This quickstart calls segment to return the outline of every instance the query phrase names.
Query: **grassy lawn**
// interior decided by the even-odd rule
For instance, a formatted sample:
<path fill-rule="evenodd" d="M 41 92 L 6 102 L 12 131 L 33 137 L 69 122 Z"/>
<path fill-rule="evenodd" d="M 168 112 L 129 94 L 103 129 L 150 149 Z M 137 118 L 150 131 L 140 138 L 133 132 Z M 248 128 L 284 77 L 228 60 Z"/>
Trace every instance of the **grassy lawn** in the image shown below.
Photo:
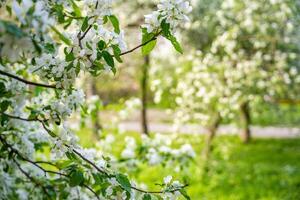
<path fill-rule="evenodd" d="M 265 200 L 300 200 L 300 139 L 286 139 L 282 140 L 274 139 L 255 139 L 250 144 L 246 145 L 241 144 L 238 138 L 233 136 L 223 136 L 217 137 L 214 141 L 214 147 L 209 160 L 207 163 L 201 160 L 200 153 L 203 147 L 204 139 L 202 136 L 185 135 L 179 135 L 176 139 L 175 145 L 186 142 L 191 143 L 198 155 L 195 161 L 190 163 L 189 166 L 185 166 L 177 172 L 174 167 L 153 166 L 143 165 L 137 170 L 132 170 L 126 169 L 130 177 L 147 184 L 150 188 L 155 189 L 155 183 L 160 183 L 163 177 L 170 174 L 175 178 L 184 179 L 190 184 L 187 190 L 192 199 L 197 200 L 256 200 L 260 199 Z M 122 134 L 116 134 L 116 142 L 113 147 L 115 156 L 119 154 L 124 145 L 124 138 L 127 134 L 139 139 L 139 133 L 126 133 Z M 86 131 L 81 131 L 80 136 L 84 144 L 90 146 L 94 143 L 90 132 Z"/>

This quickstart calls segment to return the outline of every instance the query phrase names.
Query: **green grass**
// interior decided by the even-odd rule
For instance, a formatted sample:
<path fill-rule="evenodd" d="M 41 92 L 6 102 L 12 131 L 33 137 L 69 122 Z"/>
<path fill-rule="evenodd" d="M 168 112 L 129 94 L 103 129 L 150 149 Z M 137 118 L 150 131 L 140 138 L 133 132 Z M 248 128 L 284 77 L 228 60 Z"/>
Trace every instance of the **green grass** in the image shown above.
<path fill-rule="evenodd" d="M 292 200 L 296 200 L 300 199 L 300 139 L 255 139 L 248 145 L 241 144 L 237 137 L 227 136 L 217 137 L 214 141 L 214 147 L 209 160 L 207 163 L 201 160 L 200 153 L 203 149 L 204 139 L 202 136 L 180 135 L 176 140 L 174 145 L 187 142 L 192 144 L 198 155 L 194 163 L 184 167 L 178 172 L 174 171 L 174 167 L 153 166 L 143 165 L 137 170 L 126 170 L 131 178 L 133 178 L 150 186 L 150 189 L 157 189 L 154 183 L 160 183 L 163 177 L 170 174 L 175 178 L 184 179 L 191 185 L 186 189 L 193 200 Z M 132 133 L 116 134 L 117 141 L 113 147 L 115 155 L 119 154 L 124 145 L 124 137 L 128 135 L 139 138 L 138 133 Z M 92 139 L 88 139 L 90 133 L 83 131 L 87 134 L 81 134 L 81 138 L 90 146 Z"/>
<path fill-rule="evenodd" d="M 300 123 L 300 105 L 296 105 L 280 104 L 282 105 L 267 103 L 263 103 L 255 108 L 256 112 L 252 112 L 252 121 L 254 125 L 268 126 L 272 125 L 273 126 L 295 126 L 299 127 Z"/>

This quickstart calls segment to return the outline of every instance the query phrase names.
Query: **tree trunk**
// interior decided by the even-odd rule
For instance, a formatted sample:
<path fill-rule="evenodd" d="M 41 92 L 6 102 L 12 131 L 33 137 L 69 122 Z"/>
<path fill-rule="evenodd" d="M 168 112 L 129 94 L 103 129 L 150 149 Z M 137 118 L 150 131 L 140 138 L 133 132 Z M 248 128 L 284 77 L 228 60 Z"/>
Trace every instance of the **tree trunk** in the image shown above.
<path fill-rule="evenodd" d="M 101 126 L 99 114 L 100 110 L 98 109 L 95 111 L 97 112 L 94 117 L 93 126 L 93 132 L 97 139 L 100 139 L 100 136 L 99 131 L 103 130 L 102 129 L 102 124 Z M 95 78 L 94 80 L 93 78 L 91 87 L 92 95 L 97 95 L 97 91 Z"/>
<path fill-rule="evenodd" d="M 208 127 L 208 133 L 206 139 L 204 150 L 203 152 L 205 159 L 208 159 L 210 153 L 212 149 L 212 141 L 216 134 L 216 132 L 220 124 L 221 120 L 221 118 L 219 114 L 217 114 L 214 118 L 211 123 Z"/>
<path fill-rule="evenodd" d="M 251 137 L 250 127 L 251 121 L 250 110 L 249 106 L 249 102 L 244 102 L 246 103 L 241 104 L 240 108 L 241 114 L 241 120 L 242 130 L 240 136 L 242 142 L 244 143 L 248 143 L 250 141 Z"/>
<path fill-rule="evenodd" d="M 148 55 L 144 57 L 144 64 L 142 68 L 141 83 L 141 100 L 142 104 L 141 115 L 141 119 L 142 133 L 148 135 L 149 135 L 148 128 L 147 112 L 147 108 L 148 86 L 148 69 L 150 65 L 150 59 L 149 55 Z"/>
<path fill-rule="evenodd" d="M 94 137 L 95 138 L 99 140 L 100 139 L 99 130 L 102 130 L 102 127 L 100 123 L 99 114 L 99 110 L 97 109 L 94 111 L 97 113 L 93 114 L 92 112 L 91 116 L 91 120 L 92 130 Z M 96 82 L 94 78 L 92 77 L 88 77 L 87 81 L 86 79 L 87 85 L 87 90 L 86 95 L 87 93 L 87 98 L 89 98 L 93 96 L 93 95 L 97 95 Z"/>

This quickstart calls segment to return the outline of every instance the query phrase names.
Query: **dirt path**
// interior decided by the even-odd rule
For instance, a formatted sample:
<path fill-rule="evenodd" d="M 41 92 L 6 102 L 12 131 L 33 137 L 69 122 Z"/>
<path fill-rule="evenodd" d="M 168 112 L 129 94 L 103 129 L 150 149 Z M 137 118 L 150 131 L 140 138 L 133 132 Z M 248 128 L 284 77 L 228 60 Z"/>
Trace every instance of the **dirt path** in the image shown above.
<path fill-rule="evenodd" d="M 154 109 L 149 109 L 148 112 L 149 128 L 151 132 L 160 133 L 164 133 L 169 134 L 174 133 L 174 129 L 172 123 L 173 116 L 162 110 Z M 296 128 L 284 127 L 264 127 L 252 126 L 251 129 L 253 137 L 274 138 L 289 138 L 300 137 L 300 127 Z M 122 129 L 126 131 L 134 131 L 141 132 L 140 118 L 140 114 L 137 110 L 136 112 L 131 113 L 129 118 L 122 122 L 119 126 Z M 207 131 L 202 127 L 195 124 L 188 124 L 180 127 L 179 133 L 192 134 L 205 134 Z M 236 134 L 239 132 L 238 128 L 228 125 L 219 127 L 218 134 Z M 117 113 L 109 112 L 103 112 L 102 115 L 102 121 L 108 120 L 112 117 L 117 115 Z"/>
<path fill-rule="evenodd" d="M 275 127 L 262 127 L 252 126 L 251 129 L 253 137 L 268 138 L 291 138 L 300 137 L 300 128 Z M 174 129 L 172 125 L 173 124 L 164 123 L 152 122 L 149 124 L 149 128 L 151 132 L 160 133 L 164 133 L 169 134 L 174 133 Z M 203 127 L 191 124 L 190 124 L 180 127 L 180 133 L 191 134 L 204 134 L 207 132 Z M 135 121 L 129 121 L 125 122 L 122 122 L 119 127 L 124 130 L 129 131 L 136 131 L 141 132 L 141 127 L 139 122 Z M 218 130 L 218 134 L 222 134 L 229 135 L 236 134 L 238 133 L 238 129 L 236 127 L 232 126 L 221 126 Z"/>

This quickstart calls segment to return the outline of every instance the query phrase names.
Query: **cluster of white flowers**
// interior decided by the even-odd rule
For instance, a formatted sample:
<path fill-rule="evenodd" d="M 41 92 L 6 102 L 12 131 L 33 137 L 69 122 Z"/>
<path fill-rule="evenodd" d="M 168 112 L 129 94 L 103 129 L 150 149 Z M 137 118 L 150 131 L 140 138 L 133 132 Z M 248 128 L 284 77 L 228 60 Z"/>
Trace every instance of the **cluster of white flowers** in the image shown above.
<path fill-rule="evenodd" d="M 189 2 L 184 0 L 162 0 L 158 6 L 158 10 L 153 12 L 153 13 L 146 15 L 145 16 L 145 23 L 142 27 L 147 29 L 147 32 L 150 33 L 157 31 L 161 25 L 162 21 L 164 21 L 169 24 L 171 28 L 171 32 L 175 32 L 174 31 L 178 26 L 180 23 L 185 22 L 189 21 L 189 19 L 186 15 L 192 11 L 192 7 L 191 7 Z"/>
<path fill-rule="evenodd" d="M 135 152 L 137 146 L 134 138 L 130 137 L 126 137 L 125 140 L 126 146 L 124 150 L 122 151 L 121 156 L 122 158 L 129 159 L 135 158 L 136 155 Z"/>
<path fill-rule="evenodd" d="M 141 143 L 137 143 L 133 137 L 126 137 L 125 140 L 126 145 L 124 149 L 121 153 L 121 158 L 126 159 L 132 164 L 132 160 L 137 161 L 139 157 L 144 157 L 149 165 L 157 165 L 162 163 L 166 163 L 170 162 L 171 165 L 173 159 L 179 162 L 179 165 L 183 165 L 191 159 L 195 158 L 196 154 L 191 145 L 189 144 L 183 144 L 178 148 L 174 148 L 170 145 L 172 145 L 172 141 L 168 136 L 157 134 L 152 138 L 143 135 L 141 139 L 142 139 Z M 143 149 L 143 155 L 145 156 L 140 156 L 139 149 Z"/>
<path fill-rule="evenodd" d="M 119 112 L 119 116 L 121 120 L 125 120 L 126 119 L 133 114 L 134 111 L 138 110 L 141 106 L 141 100 L 138 98 L 132 98 L 127 100 L 126 100 L 124 104 L 125 107 Z"/>
<path fill-rule="evenodd" d="M 278 98 L 298 99 L 299 81 L 299 60 L 296 55 L 299 50 L 299 37 L 295 36 L 300 30 L 295 18 L 292 6 L 284 0 L 268 1 L 251 0 L 247 1 L 237 0 L 226 0 L 221 3 L 220 8 L 213 10 L 202 20 L 194 23 L 196 29 L 200 30 L 211 26 L 211 22 L 216 20 L 215 35 L 208 49 L 192 54 L 184 59 L 180 67 L 178 67 L 178 62 L 173 65 L 176 69 L 172 75 L 176 80 L 166 81 L 165 66 L 162 71 L 159 63 L 153 66 L 155 78 L 152 82 L 152 89 L 156 92 L 155 97 L 158 102 L 165 91 L 171 91 L 176 103 L 174 124 L 177 130 L 184 124 L 189 122 L 198 123 L 204 126 L 209 126 L 213 123 L 216 116 L 232 119 L 237 115 L 241 105 L 245 102 L 254 103 L 267 98 L 276 100 Z M 161 79 L 156 78 L 161 72 Z"/>
<path fill-rule="evenodd" d="M 28 24 L 34 28 L 36 30 L 43 32 L 45 32 L 47 28 L 48 28 L 53 25 L 54 25 L 54 19 L 51 18 L 48 11 L 46 7 L 46 3 L 45 2 L 40 0 L 35 2 L 31 0 L 26 0 L 20 1 L 14 0 L 12 4 L 12 8 L 15 14 L 19 21 L 23 24 Z M 29 19 L 28 15 L 28 12 L 31 12 L 31 9 L 33 9 L 33 14 L 32 12 Z"/>
<path fill-rule="evenodd" d="M 0 172 L 1 181 L 0 194 L 5 199 L 55 199 L 59 198 L 78 199 L 142 199 L 143 192 L 130 186 L 135 184 L 130 182 L 126 175 L 110 169 L 109 158 L 104 157 L 102 153 L 93 149 L 83 149 L 78 143 L 78 138 L 71 130 L 67 119 L 80 110 L 82 116 L 95 109 L 84 105 L 85 97 L 84 92 L 77 88 L 78 78 L 86 73 L 96 76 L 105 70 L 116 72 L 115 61 L 122 62 L 120 57 L 134 50 L 126 52 L 126 44 L 124 40 L 124 31 L 120 29 L 118 18 L 113 14 L 113 0 L 97 0 L 71 1 L 54 0 L 50 1 L 34 0 L 12 0 L 1 3 L 0 12 L 3 19 L 0 20 L 0 55 L 1 59 L 0 72 L 0 145 L 1 149 Z M 164 4 L 160 4 L 160 11 L 166 20 L 169 20 L 177 15 L 175 20 L 180 21 L 184 12 L 184 6 L 178 0 L 176 9 L 164 13 L 161 6 L 167 6 Z M 134 149 L 135 141 L 126 138 L 128 151 L 123 153 L 124 158 L 134 157 L 129 149 Z M 127 104 L 128 108 L 134 107 L 137 102 Z M 101 185 L 101 195 L 95 185 Z M 53 166 L 53 171 L 48 170 L 47 165 Z M 112 142 L 112 137 L 106 142 Z"/>
<path fill-rule="evenodd" d="M 99 17 L 108 16 L 112 14 L 112 4 L 114 0 L 84 0 L 84 5 L 89 9 L 86 9 L 86 12 L 91 12 L 92 15 L 101 16 Z M 95 6 L 98 5 L 97 7 Z"/>

